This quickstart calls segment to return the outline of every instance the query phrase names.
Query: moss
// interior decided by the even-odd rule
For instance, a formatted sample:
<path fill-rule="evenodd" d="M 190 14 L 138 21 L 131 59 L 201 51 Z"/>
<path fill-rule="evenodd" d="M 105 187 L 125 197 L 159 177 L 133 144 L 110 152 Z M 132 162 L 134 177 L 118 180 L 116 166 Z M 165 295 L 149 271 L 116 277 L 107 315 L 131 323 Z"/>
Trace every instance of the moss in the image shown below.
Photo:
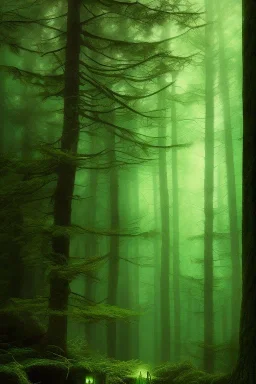
<path fill-rule="evenodd" d="M 127 361 L 121 361 L 110 359 L 100 356 L 87 356 L 89 357 L 79 359 L 78 361 L 74 363 L 74 368 L 79 369 L 83 369 L 88 372 L 96 373 L 100 375 L 107 375 L 107 380 L 109 384 L 113 384 L 120 383 L 124 382 L 124 379 L 128 377 L 133 375 L 135 371 L 137 371 L 139 366 L 139 362 L 135 360 Z"/>
<path fill-rule="evenodd" d="M 22 368 L 18 363 L 11 363 L 9 364 L 0 366 L 0 382 L 6 384 L 30 384 L 30 382 L 25 372 Z"/>
<path fill-rule="evenodd" d="M 140 368 L 142 363 L 136 360 L 128 361 L 120 361 L 104 357 L 96 354 L 92 355 L 88 350 L 81 345 L 80 350 L 78 347 L 69 349 L 69 358 L 65 358 L 58 355 L 52 351 L 42 353 L 32 348 L 10 348 L 4 351 L 0 351 L 0 364 L 2 363 L 0 371 L 0 383 L 9 384 L 31 384 L 29 383 L 52 384 L 64 382 L 66 384 L 84 384 L 85 374 L 92 374 L 97 376 L 96 384 L 101 384 L 106 376 L 108 384 L 117 384 L 122 383 L 131 384 L 135 383 L 135 374 Z M 229 384 L 229 377 L 222 375 L 211 375 L 197 369 L 189 363 L 184 363 L 180 364 L 165 364 L 155 368 L 152 373 L 153 380 L 153 384 Z"/>
<path fill-rule="evenodd" d="M 157 367 L 153 370 L 154 382 L 160 382 L 158 383 L 165 382 L 172 383 L 178 376 L 194 369 L 192 365 L 188 362 L 184 362 L 186 363 L 174 364 L 167 363 Z"/>
<path fill-rule="evenodd" d="M 153 378 L 154 383 L 158 383 L 179 384 L 229 384 L 229 377 L 225 375 L 218 374 L 218 375 L 209 374 L 205 372 L 199 370 L 194 367 L 189 363 L 182 363 L 180 364 L 165 364 L 159 367 L 155 368 L 154 373 L 154 380 Z"/>

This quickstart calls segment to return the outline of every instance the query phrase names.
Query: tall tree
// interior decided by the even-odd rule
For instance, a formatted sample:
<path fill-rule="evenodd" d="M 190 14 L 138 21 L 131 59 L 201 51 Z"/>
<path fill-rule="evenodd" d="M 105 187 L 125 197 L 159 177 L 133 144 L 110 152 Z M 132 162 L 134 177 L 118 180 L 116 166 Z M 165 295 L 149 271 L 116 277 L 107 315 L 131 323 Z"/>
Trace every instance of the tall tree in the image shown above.
<path fill-rule="evenodd" d="M 132 308 L 132 295 L 131 272 L 132 265 L 134 258 L 134 244 L 130 239 L 124 240 L 120 245 L 120 267 L 120 275 L 118 287 L 119 302 L 118 306 L 125 308 Z M 133 192 L 131 176 L 132 172 L 123 170 L 120 174 L 120 186 L 121 192 L 120 197 L 121 201 L 125 201 L 127 203 L 121 207 L 121 221 L 123 227 L 127 221 L 131 222 L 133 218 L 131 209 L 133 202 Z M 118 342 L 119 347 L 118 356 L 119 360 L 130 360 L 133 358 L 132 351 L 132 327 L 130 321 L 120 323 L 119 327 Z"/>
<path fill-rule="evenodd" d="M 64 78 L 64 102 L 63 129 L 61 141 L 61 152 L 72 154 L 76 154 L 79 136 L 79 58 L 81 45 L 80 34 L 81 30 L 80 21 L 80 14 L 81 0 L 68 0 L 67 23 L 67 32 L 66 54 Z M 76 170 L 75 165 L 70 162 L 66 164 L 62 162 L 59 166 L 57 184 L 54 199 L 54 225 L 62 227 L 67 227 L 71 226 L 71 209 Z M 70 288 L 67 280 L 57 276 L 50 279 L 50 289 L 49 308 L 54 311 L 67 311 Z M 50 316 L 48 330 L 48 343 L 59 347 L 65 354 L 67 346 L 67 315 L 58 315 L 53 312 Z M 55 235 L 52 240 L 53 252 L 55 259 L 56 265 L 67 265 L 69 260 L 70 238 L 64 235 Z"/>
<path fill-rule="evenodd" d="M 256 150 L 256 132 L 255 128 L 256 122 L 256 57 L 255 53 L 256 47 L 256 6 L 254 0 L 243 0 L 243 117 L 244 121 L 243 140 L 243 186 L 242 229 L 242 298 L 240 328 L 239 343 L 240 347 L 238 361 L 235 369 L 232 375 L 232 383 L 241 384 L 239 383 L 252 384 L 256 381 L 256 366 L 255 362 L 256 350 L 256 262 L 255 253 L 256 255 L 256 240 L 255 236 L 256 224 Z"/>
<path fill-rule="evenodd" d="M 237 345 L 239 322 L 239 310 L 241 299 L 241 269 L 239 235 L 237 211 L 236 190 L 234 155 L 232 131 L 232 121 L 230 107 L 230 98 L 228 69 L 228 65 L 225 50 L 225 38 L 222 12 L 220 1 L 218 0 L 216 4 L 218 20 L 218 25 L 219 59 L 219 78 L 220 94 L 222 101 L 223 108 L 224 126 L 225 159 L 226 160 L 227 176 L 228 207 L 229 215 L 230 240 L 231 262 L 232 266 L 231 273 L 231 322 L 232 344 Z"/>
<path fill-rule="evenodd" d="M 97 206 L 98 187 L 99 177 L 97 170 L 92 170 L 89 175 L 89 185 L 88 189 L 89 199 L 89 204 L 86 204 L 86 209 L 85 213 L 86 217 L 86 223 L 89 228 L 96 228 L 96 215 L 97 211 L 95 207 Z M 85 258 L 95 257 L 97 254 L 97 240 L 96 235 L 88 234 L 85 239 L 84 245 L 85 253 Z M 85 298 L 89 300 L 90 303 L 95 301 L 95 283 L 91 276 L 86 276 L 85 279 Z M 89 345 L 93 345 L 94 334 L 92 330 L 96 330 L 92 324 L 87 323 L 85 326 L 86 339 Z M 96 138 L 92 135 L 91 142 L 91 153 L 96 153 Z"/>
<path fill-rule="evenodd" d="M 160 347 L 159 332 L 160 328 L 159 319 L 159 305 L 160 289 L 159 285 L 160 277 L 160 263 L 159 256 L 160 250 L 159 245 L 159 236 L 155 236 L 154 240 L 154 246 L 153 250 L 154 254 L 154 320 L 153 324 L 154 328 L 154 359 L 155 363 L 160 363 Z M 159 168 L 158 162 L 153 168 L 153 191 L 154 213 L 154 217 L 155 227 L 158 228 L 159 226 L 159 221 L 160 217 L 159 212 L 159 189 L 158 191 L 159 181 L 157 176 L 157 172 Z"/>
<path fill-rule="evenodd" d="M 134 244 L 133 250 L 135 263 L 133 267 L 133 304 L 135 308 L 139 309 L 140 303 L 140 268 L 139 264 L 140 260 L 140 254 L 139 237 L 132 240 Z M 137 166 L 133 173 L 133 214 L 134 218 L 138 221 L 138 228 L 139 226 L 140 199 L 140 186 L 139 171 Z M 135 321 L 132 328 L 134 348 L 133 349 L 133 358 L 140 359 L 140 318 L 138 317 Z"/>
<path fill-rule="evenodd" d="M 0 74 L 0 91 L 1 89 L 0 110 L 1 121 L 0 130 L 0 154 L 2 154 L 5 150 L 5 126 L 6 122 L 5 113 L 6 113 L 5 108 L 4 98 L 5 88 L 5 83 L 4 79 L 3 74 Z"/>
<path fill-rule="evenodd" d="M 160 201 L 161 223 L 161 255 L 160 278 L 160 325 L 161 323 L 160 348 L 161 360 L 165 362 L 170 360 L 171 346 L 170 314 L 170 258 L 171 254 L 170 241 L 170 218 L 169 197 L 168 176 L 166 152 L 159 149 L 159 191 Z M 165 120 L 163 119 L 158 132 L 160 146 L 166 146 L 167 142 L 166 135 L 167 137 L 167 128 Z M 163 91 L 159 98 L 159 102 L 158 109 L 166 109 L 165 96 Z"/>
<path fill-rule="evenodd" d="M 214 354 L 213 350 L 214 336 L 214 314 L 213 299 L 214 277 L 213 246 L 213 202 L 214 180 L 214 66 L 213 43 L 214 30 L 213 21 L 213 5 L 211 0 L 205 0 L 206 16 L 205 39 L 205 127 L 205 160 L 204 183 L 204 211 L 205 215 L 204 232 L 204 319 L 204 369 L 208 372 L 213 372 L 214 366 Z"/>
<path fill-rule="evenodd" d="M 112 236 L 110 239 L 110 253 L 108 271 L 108 304 L 112 305 L 116 305 L 117 301 L 117 297 L 119 274 L 119 244 L 120 240 L 119 236 Z M 117 168 L 113 167 L 110 171 L 110 226 L 112 231 L 117 231 L 120 227 L 119 198 L 119 173 Z M 116 322 L 110 322 L 107 326 L 107 352 L 109 357 L 116 358 L 117 356 L 117 326 Z M 115 164 L 117 160 L 116 157 L 116 141 L 117 139 L 114 134 L 111 134 L 109 139 L 110 159 L 110 163 Z"/>
<path fill-rule="evenodd" d="M 91 24 L 102 19 L 110 13 L 114 13 L 119 20 L 125 17 L 129 18 L 131 24 L 137 23 L 138 27 L 143 29 L 147 28 L 142 21 L 147 20 L 160 24 L 171 19 L 175 24 L 186 20 L 185 28 L 189 29 L 189 20 L 196 21 L 198 17 L 197 13 L 189 12 L 178 12 L 176 3 L 166 5 L 162 3 L 161 9 L 148 7 L 138 2 L 131 3 L 127 12 L 127 3 L 109 1 L 88 4 L 93 17 L 86 15 L 84 21 L 80 21 L 82 0 L 67 0 L 67 13 L 62 14 L 61 28 L 55 27 L 36 19 L 28 18 L 26 14 L 27 8 L 20 8 L 23 15 L 17 24 L 36 25 L 58 33 L 59 37 L 55 36 L 54 46 L 48 50 L 52 37 L 47 43 L 47 48 L 44 52 L 57 60 L 52 59 L 57 67 L 51 69 L 51 75 L 43 75 L 13 67 L 3 68 L 10 73 L 44 90 L 42 96 L 47 97 L 64 97 L 63 126 L 59 149 L 47 152 L 52 161 L 47 158 L 48 164 L 47 175 L 57 172 L 57 186 L 53 197 L 54 207 L 54 224 L 49 231 L 52 236 L 52 260 L 53 267 L 50 280 L 48 343 L 57 346 L 65 355 L 67 347 L 67 318 L 70 276 L 65 275 L 70 269 L 70 230 L 75 228 L 71 224 L 72 203 L 77 165 L 81 159 L 89 160 L 97 155 L 77 154 L 80 126 L 86 131 L 92 126 L 96 126 L 98 131 L 106 130 L 112 139 L 118 137 L 127 142 L 131 142 L 140 149 L 158 147 L 143 136 L 103 117 L 117 110 L 126 110 L 148 118 L 147 114 L 135 110 L 132 105 L 134 101 L 158 93 L 161 89 L 151 89 L 147 92 L 131 85 L 127 94 L 119 90 L 120 82 L 141 83 L 155 79 L 168 73 L 170 64 L 181 66 L 188 58 L 173 56 L 162 50 L 161 42 L 139 41 L 141 42 L 124 41 L 95 34 Z M 118 57 L 124 53 L 135 52 L 132 58 L 120 61 Z M 42 53 L 27 47 L 21 47 L 15 47 L 35 54 Z M 86 54 L 88 50 L 97 52 L 97 59 L 93 59 Z M 106 156 L 107 152 L 105 148 L 99 155 Z M 61 48 L 57 45 L 60 41 L 64 43 Z M 116 165 L 111 161 L 109 168 Z M 61 72 L 64 60 L 64 74 Z M 83 49 L 83 59 L 79 52 Z M 114 144 L 110 150 L 115 152 Z M 113 162 L 117 161 L 116 153 Z M 116 220 L 113 213 L 113 222 Z M 108 29 L 107 36 L 111 33 Z M 163 274 L 167 275 L 163 269 Z"/>
<path fill-rule="evenodd" d="M 178 175 L 178 155 L 177 150 L 174 149 L 172 153 L 172 204 L 173 215 L 172 226 L 173 247 L 172 251 L 173 263 L 173 290 L 174 312 L 174 352 L 175 360 L 179 362 L 181 350 L 181 319 L 180 286 L 180 272 L 179 237 L 179 198 Z M 173 99 L 171 102 L 171 129 L 172 145 L 178 145 L 178 139 L 177 135 L 178 131 L 177 126 L 177 112 L 175 100 L 176 92 L 176 88 L 177 74 L 174 72 L 173 77 L 172 95 Z"/>

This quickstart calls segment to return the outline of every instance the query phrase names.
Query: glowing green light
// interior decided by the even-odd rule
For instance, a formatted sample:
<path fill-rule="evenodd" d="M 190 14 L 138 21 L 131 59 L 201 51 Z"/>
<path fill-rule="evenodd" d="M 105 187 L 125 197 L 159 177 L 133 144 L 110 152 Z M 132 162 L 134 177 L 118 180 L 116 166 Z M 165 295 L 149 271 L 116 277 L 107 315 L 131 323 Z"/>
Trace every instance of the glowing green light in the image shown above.
<path fill-rule="evenodd" d="M 86 376 L 85 384 L 94 384 L 94 377 L 90 376 Z"/>
<path fill-rule="evenodd" d="M 139 367 L 137 371 L 136 371 L 134 376 L 136 377 L 136 383 L 139 384 L 150 384 L 151 382 L 151 376 L 149 372 L 147 367 Z"/>
<path fill-rule="evenodd" d="M 148 373 L 147 369 L 143 368 L 141 370 L 140 368 L 136 376 L 142 377 L 143 378 L 147 378 L 147 371 Z"/>

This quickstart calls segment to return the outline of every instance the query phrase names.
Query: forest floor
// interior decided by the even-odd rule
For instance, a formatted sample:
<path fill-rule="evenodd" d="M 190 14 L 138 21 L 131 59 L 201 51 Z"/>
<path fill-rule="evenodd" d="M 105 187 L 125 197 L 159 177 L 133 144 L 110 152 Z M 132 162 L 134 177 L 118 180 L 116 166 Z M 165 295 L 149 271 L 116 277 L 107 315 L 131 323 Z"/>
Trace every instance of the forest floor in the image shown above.
<path fill-rule="evenodd" d="M 64 357 L 59 354 L 57 349 L 53 347 L 47 347 L 42 343 L 45 330 L 33 317 L 27 317 L 24 324 L 24 316 L 21 316 L 16 313 L 2 313 L 0 325 L 0 384 L 85 384 L 85 378 L 94 375 L 93 384 L 104 384 L 107 380 L 107 384 L 198 384 L 229 384 L 229 379 L 228 375 L 212 375 L 199 370 L 189 363 L 172 364 L 168 363 L 155 367 L 150 374 L 147 374 L 147 378 L 137 377 L 144 364 L 138 360 L 122 361 L 107 358 L 103 356 L 90 353 L 88 346 L 75 344 L 70 346 L 68 353 L 68 357 Z"/>
<path fill-rule="evenodd" d="M 0 350 L 0 384 L 60 384 L 85 384 L 85 377 L 89 375 L 94 375 L 95 379 L 93 383 L 98 384 L 105 383 L 107 378 L 107 384 L 121 384 L 119 383 L 131 384 L 146 384 L 229 384 L 229 376 L 220 374 L 212 375 L 204 372 L 197 369 L 189 363 L 173 364 L 165 364 L 155 368 L 152 373 L 152 377 L 140 380 L 132 373 L 137 372 L 142 363 L 135 360 L 127 362 L 107 359 L 102 357 L 78 356 L 73 355 L 71 358 L 66 358 L 52 354 L 47 356 L 40 353 L 30 348 L 13 348 L 7 351 Z"/>

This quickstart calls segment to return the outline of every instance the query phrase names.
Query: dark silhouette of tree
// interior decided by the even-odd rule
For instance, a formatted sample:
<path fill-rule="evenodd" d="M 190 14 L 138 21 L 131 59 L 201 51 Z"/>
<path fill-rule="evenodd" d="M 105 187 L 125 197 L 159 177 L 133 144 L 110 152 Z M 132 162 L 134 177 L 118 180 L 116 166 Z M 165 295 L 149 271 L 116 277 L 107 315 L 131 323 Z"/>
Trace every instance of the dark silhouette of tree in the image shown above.
<path fill-rule="evenodd" d="M 256 161 L 255 157 L 256 153 L 256 129 L 255 131 L 256 117 L 255 111 L 256 105 L 256 58 L 255 54 L 256 46 L 256 6 L 254 0 L 244 0 L 243 3 L 243 117 L 244 121 L 243 140 L 243 187 L 242 228 L 242 298 L 240 328 L 239 343 L 239 355 L 237 364 L 232 376 L 232 383 L 241 384 L 239 383 L 251 384 L 255 382 L 256 376 L 256 367 L 255 363 L 256 347 L 256 262 L 255 254 L 256 252 L 256 240 L 255 236 L 256 220 Z"/>

